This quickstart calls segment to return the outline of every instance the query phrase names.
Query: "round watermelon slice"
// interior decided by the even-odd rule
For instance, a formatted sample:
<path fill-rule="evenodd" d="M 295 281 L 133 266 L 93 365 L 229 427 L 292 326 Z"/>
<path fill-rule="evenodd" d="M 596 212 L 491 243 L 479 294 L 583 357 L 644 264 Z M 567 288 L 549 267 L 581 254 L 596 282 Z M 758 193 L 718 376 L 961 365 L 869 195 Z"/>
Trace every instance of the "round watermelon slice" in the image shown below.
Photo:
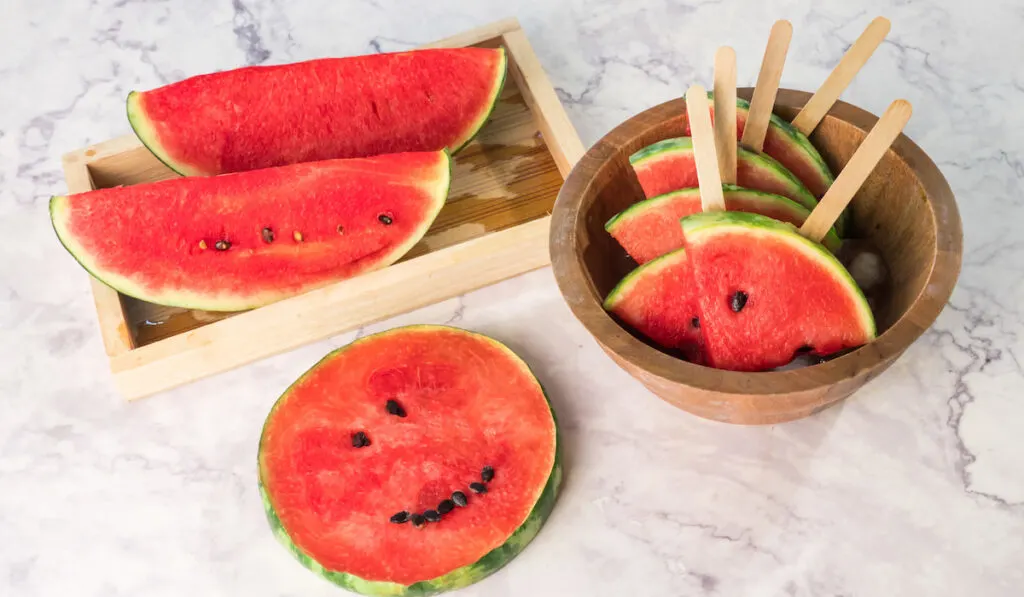
<path fill-rule="evenodd" d="M 304 566 L 340 586 L 366 595 L 426 595 L 463 587 L 478 581 L 505 565 L 536 536 L 553 507 L 561 479 L 556 424 L 547 396 L 525 363 L 504 345 L 482 335 L 444 326 L 411 326 L 364 337 L 328 355 L 293 384 L 276 403 L 267 418 L 259 444 L 259 484 L 269 522 L 276 536 Z"/>
<path fill-rule="evenodd" d="M 688 136 L 663 140 L 639 150 L 630 157 L 630 161 L 646 197 L 651 198 L 679 189 L 698 187 L 692 140 Z M 770 157 L 737 147 L 737 185 L 741 187 L 781 195 L 811 210 L 817 205 L 817 199 L 791 172 Z"/>
<path fill-rule="evenodd" d="M 699 189 L 690 188 L 675 191 L 636 203 L 610 219 L 605 228 L 638 264 L 643 264 L 655 258 L 684 246 L 683 232 L 679 222 L 681 218 L 702 211 Z M 726 210 L 757 213 L 798 226 L 802 225 L 810 213 L 806 208 L 782 196 L 725 184 L 723 188 Z M 823 244 L 834 253 L 840 249 L 842 242 L 831 229 L 823 240 Z"/>
<path fill-rule="evenodd" d="M 451 175 L 451 161 L 446 151 L 384 155 L 372 158 L 315 162 L 213 177 L 188 177 L 51 198 L 50 216 L 58 238 L 77 261 L 96 278 L 124 294 L 157 304 L 215 311 L 235 311 L 253 308 L 389 265 L 399 259 L 422 238 L 446 201 Z"/>
<path fill-rule="evenodd" d="M 498 99 L 505 80 L 507 59 L 503 48 L 458 48 L 418 50 L 352 57 L 321 59 L 283 65 L 247 67 L 191 77 L 150 91 L 130 93 L 127 100 L 128 119 L 139 139 L 165 164 L 182 175 L 215 175 L 318 160 L 364 157 L 392 153 L 448 150 L 454 153 L 472 139 L 487 120 Z"/>

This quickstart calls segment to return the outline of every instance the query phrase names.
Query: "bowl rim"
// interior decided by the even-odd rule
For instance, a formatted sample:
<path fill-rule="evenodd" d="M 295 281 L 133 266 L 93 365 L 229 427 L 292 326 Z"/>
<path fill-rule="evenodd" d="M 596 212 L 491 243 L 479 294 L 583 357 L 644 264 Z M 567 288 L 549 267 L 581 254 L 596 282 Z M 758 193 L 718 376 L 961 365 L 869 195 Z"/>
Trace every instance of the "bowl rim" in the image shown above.
<path fill-rule="evenodd" d="M 565 181 L 554 204 L 549 235 L 549 249 L 554 275 L 561 294 L 575 316 L 604 349 L 637 369 L 670 382 L 711 392 L 747 395 L 775 395 L 818 390 L 858 376 L 882 363 L 892 362 L 930 327 L 945 306 L 958 280 L 962 258 L 962 224 L 953 192 L 939 168 L 921 148 L 904 134 L 900 135 L 890 148 L 915 174 L 922 186 L 934 219 L 935 235 L 931 269 L 921 291 L 903 315 L 870 343 L 821 365 L 786 371 L 748 372 L 727 371 L 693 364 L 669 355 L 643 342 L 622 327 L 604 310 L 601 299 L 589 280 L 582 260 L 576 252 L 577 230 L 581 224 L 579 205 L 596 178 L 590 174 L 608 164 L 621 146 L 620 139 L 631 137 L 628 132 L 647 122 L 660 123 L 683 113 L 686 104 L 682 98 L 676 98 L 644 110 L 615 127 L 594 144 L 576 164 Z M 833 105 L 826 117 L 838 119 L 867 132 L 878 120 L 877 116 L 861 108 L 840 100 Z M 780 88 L 776 98 L 776 107 L 800 110 L 811 96 L 809 92 Z M 738 96 L 749 100 L 754 89 L 747 87 L 736 90 Z"/>

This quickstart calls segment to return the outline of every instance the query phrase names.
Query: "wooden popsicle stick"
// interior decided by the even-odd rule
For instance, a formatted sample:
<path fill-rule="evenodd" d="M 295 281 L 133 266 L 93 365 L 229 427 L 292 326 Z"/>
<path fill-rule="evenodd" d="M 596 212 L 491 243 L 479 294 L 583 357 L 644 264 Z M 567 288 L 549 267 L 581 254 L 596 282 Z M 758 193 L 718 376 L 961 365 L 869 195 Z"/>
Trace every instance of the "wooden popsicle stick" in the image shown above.
<path fill-rule="evenodd" d="M 786 20 L 779 20 L 772 27 L 751 101 L 748 115 L 741 142 L 753 151 L 761 152 L 775 101 L 792 34 L 792 24 Z"/>
<path fill-rule="evenodd" d="M 724 198 L 715 147 L 715 142 L 710 115 L 707 105 L 707 92 L 701 85 L 692 85 L 686 93 L 686 102 L 687 116 L 690 124 L 695 163 L 703 211 L 725 211 Z"/>
<path fill-rule="evenodd" d="M 883 17 L 876 17 L 847 51 L 828 77 L 793 120 L 792 124 L 805 135 L 810 135 L 871 56 L 887 35 L 891 27 L 890 21 Z"/>
<path fill-rule="evenodd" d="M 714 111 L 715 117 L 713 125 L 720 176 L 723 183 L 735 184 L 737 175 L 736 90 L 736 55 L 732 47 L 724 46 L 716 51 L 714 75 Z"/>
<path fill-rule="evenodd" d="M 900 99 L 893 102 L 867 135 L 824 196 L 801 227 L 800 232 L 803 236 L 816 242 L 820 242 L 892 144 L 902 131 L 912 115 L 912 106 L 908 101 Z"/>

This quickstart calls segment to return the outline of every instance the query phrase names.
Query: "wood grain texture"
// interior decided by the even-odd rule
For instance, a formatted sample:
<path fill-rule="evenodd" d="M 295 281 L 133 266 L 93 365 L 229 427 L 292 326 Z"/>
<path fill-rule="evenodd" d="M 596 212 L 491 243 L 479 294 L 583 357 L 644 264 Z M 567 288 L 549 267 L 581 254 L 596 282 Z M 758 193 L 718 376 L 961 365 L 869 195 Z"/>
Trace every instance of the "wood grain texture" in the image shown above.
<path fill-rule="evenodd" d="M 90 286 L 92 292 L 102 339 L 107 357 L 114 357 L 125 353 L 134 347 L 134 341 L 126 319 L 126 314 L 121 295 L 111 288 L 90 276 Z M 69 193 L 87 192 L 96 188 L 88 166 L 88 160 L 99 152 L 93 149 L 84 149 L 64 155 L 62 162 Z M 121 145 L 114 144 L 106 150 L 119 150 Z"/>
<path fill-rule="evenodd" d="M 810 135 L 835 102 L 852 81 L 890 31 L 891 25 L 890 21 L 883 17 L 876 17 L 846 52 L 834 69 L 793 120 L 792 124 L 805 135 Z"/>
<path fill-rule="evenodd" d="M 869 132 L 845 165 L 837 178 L 800 228 L 800 234 L 818 243 L 831 229 L 835 222 L 867 178 L 884 156 L 893 142 L 901 132 L 911 117 L 912 109 L 910 103 L 905 100 L 895 100 Z"/>
<path fill-rule="evenodd" d="M 702 86 L 694 85 L 685 93 L 687 116 L 691 126 L 691 136 L 695 166 L 697 174 L 702 210 L 706 212 L 715 211 L 726 211 L 716 149 L 716 141 L 709 113 L 705 106 L 707 92 Z"/>
<path fill-rule="evenodd" d="M 771 29 L 750 105 L 741 143 L 753 151 L 760 153 L 762 149 L 781 78 L 792 35 L 792 25 L 788 20 L 778 20 Z"/>
<path fill-rule="evenodd" d="M 606 219 L 642 197 L 633 171 L 623 164 L 628 154 L 650 143 L 681 134 L 682 98 L 653 107 L 615 128 L 587 152 L 567 179 L 554 208 L 550 238 L 552 265 L 559 288 L 572 311 L 613 360 L 660 397 L 696 415 L 715 420 L 741 424 L 777 423 L 805 417 L 845 398 L 889 367 L 934 321 L 948 300 L 959 274 L 962 255 L 961 221 L 951 189 L 933 161 L 906 136 L 899 136 L 855 196 L 851 205 L 852 235 L 876 243 L 896 284 L 875 310 L 880 335 L 874 342 L 820 365 L 790 371 L 751 373 L 724 371 L 694 365 L 672 357 L 618 324 L 601 306 L 604 297 L 634 265 L 603 229 Z M 834 171 L 842 170 L 878 118 L 845 102 L 837 102 L 810 137 Z M 775 112 L 789 121 L 811 96 L 807 93 L 782 89 L 777 95 Z M 739 97 L 750 98 L 752 89 L 739 89 Z"/>
<path fill-rule="evenodd" d="M 548 264 L 547 234 L 552 207 L 564 177 L 583 153 L 583 146 L 516 20 L 509 18 L 425 47 L 456 47 L 470 45 L 507 48 L 510 73 L 492 116 L 474 140 L 454 156 L 453 181 L 448 201 L 425 237 L 395 265 L 255 310 L 241 313 L 217 313 L 159 306 L 122 295 L 93 279 L 100 325 L 118 386 L 127 398 L 138 398 L 472 290 Z M 72 192 L 106 187 L 152 182 L 178 176 L 153 156 L 134 136 L 128 135 L 70 153 L 65 158 L 67 181 Z"/>
<path fill-rule="evenodd" d="M 714 85 L 714 113 L 719 116 L 714 121 L 714 133 L 720 175 L 722 183 L 735 184 L 737 179 L 737 134 L 736 111 L 736 54 L 732 47 L 725 46 L 718 49 L 715 56 Z"/>

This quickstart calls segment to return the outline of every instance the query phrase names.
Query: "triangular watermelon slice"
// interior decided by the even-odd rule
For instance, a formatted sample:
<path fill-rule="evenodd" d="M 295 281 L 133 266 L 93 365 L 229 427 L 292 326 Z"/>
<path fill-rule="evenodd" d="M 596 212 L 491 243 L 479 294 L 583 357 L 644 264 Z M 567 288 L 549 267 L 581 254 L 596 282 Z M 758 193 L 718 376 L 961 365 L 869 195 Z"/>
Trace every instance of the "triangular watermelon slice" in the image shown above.
<path fill-rule="evenodd" d="M 636 203 L 612 218 L 604 227 L 638 264 L 642 264 L 683 246 L 683 232 L 679 221 L 683 217 L 700 212 L 702 208 L 699 189 L 691 188 L 675 191 Z M 723 185 L 726 210 L 757 213 L 799 226 L 803 224 L 810 213 L 806 208 L 780 195 L 742 188 L 734 185 Z M 842 242 L 833 230 L 826 235 L 823 244 L 834 253 L 838 251 Z"/>
<path fill-rule="evenodd" d="M 254 66 L 196 76 L 149 91 L 130 93 L 127 102 L 128 119 L 140 140 L 167 166 L 184 175 L 209 175 L 329 159 L 364 157 L 388 153 L 448 150 L 453 153 L 469 142 L 486 122 L 500 94 L 505 79 L 507 59 L 503 48 L 459 48 L 418 50 L 342 58 L 330 58 L 273 66 Z"/>
<path fill-rule="evenodd" d="M 801 236 L 795 227 L 761 215 L 739 212 L 712 212 L 692 215 L 681 220 L 688 252 L 693 262 L 693 277 L 703 327 L 704 354 L 710 366 L 726 370 L 753 371 L 772 369 L 790 362 L 798 351 L 824 356 L 871 342 L 876 333 L 873 315 L 865 297 L 840 261 L 822 246 Z"/>
<path fill-rule="evenodd" d="M 372 158 L 314 162 L 212 177 L 188 177 L 51 198 L 50 216 L 59 239 L 76 260 L 95 277 L 124 294 L 157 304 L 215 311 L 235 311 L 256 307 L 394 263 L 422 238 L 447 199 L 452 164 L 446 151 L 384 155 Z"/>
<path fill-rule="evenodd" d="M 268 414 L 259 443 L 258 466 L 259 484 L 267 516 L 276 537 L 306 568 L 347 589 L 369 595 L 431 595 L 475 583 L 504 566 L 534 539 L 554 507 L 562 477 L 556 419 L 544 391 L 526 363 L 504 345 L 486 336 L 444 326 L 409 326 L 365 337 L 333 352 L 308 371 L 284 393 Z"/>
<path fill-rule="evenodd" d="M 613 313 L 622 321 L 659 345 L 677 353 L 685 359 L 698 364 L 703 362 L 701 326 L 697 297 L 692 284 L 689 258 L 685 249 L 678 249 L 649 261 L 626 276 L 607 296 L 603 308 Z"/>
<path fill-rule="evenodd" d="M 834 181 L 834 176 L 822 156 L 807 137 L 791 124 L 773 113 L 769 122 L 762 151 L 778 162 L 801 181 L 815 197 L 821 198 Z M 738 97 L 736 104 L 737 128 L 737 139 L 741 138 L 751 106 L 747 100 Z M 712 117 L 714 119 L 713 93 L 709 91 L 708 96 Z M 684 135 L 691 135 L 688 117 L 684 125 Z"/>
<path fill-rule="evenodd" d="M 688 136 L 662 140 L 635 152 L 629 159 L 646 197 L 651 198 L 680 189 L 698 187 L 692 140 Z M 737 185 L 741 187 L 781 195 L 811 210 L 817 205 L 817 200 L 797 178 L 778 162 L 763 154 L 758 154 L 739 147 L 737 153 Z"/>
<path fill-rule="evenodd" d="M 691 361 L 726 370 L 749 371 L 771 370 L 790 362 L 799 351 L 824 356 L 868 343 L 875 337 L 875 323 L 866 299 L 842 264 L 825 247 L 801 237 L 794 226 L 760 215 L 741 212 L 713 212 L 690 215 L 682 219 L 686 247 L 647 263 L 628 275 L 608 296 L 604 306 L 624 322 L 664 348 L 681 351 Z"/>

